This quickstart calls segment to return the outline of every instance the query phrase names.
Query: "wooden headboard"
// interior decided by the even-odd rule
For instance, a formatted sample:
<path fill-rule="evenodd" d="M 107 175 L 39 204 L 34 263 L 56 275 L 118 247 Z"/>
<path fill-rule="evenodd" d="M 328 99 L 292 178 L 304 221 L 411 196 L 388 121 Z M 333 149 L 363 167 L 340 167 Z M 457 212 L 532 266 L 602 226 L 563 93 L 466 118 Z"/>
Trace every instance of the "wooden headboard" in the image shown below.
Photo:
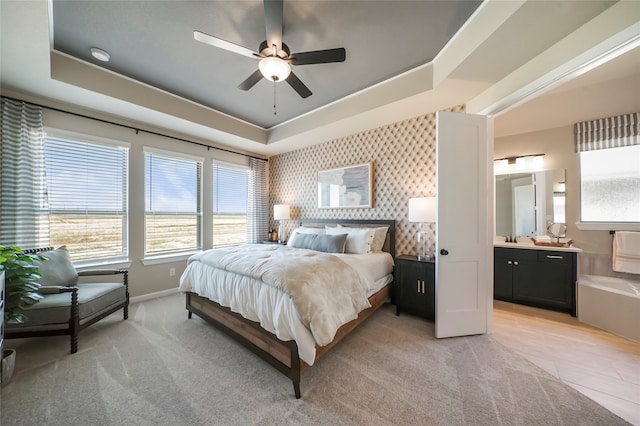
<path fill-rule="evenodd" d="M 383 251 L 389 252 L 394 259 L 395 257 L 395 220 L 356 220 L 350 219 L 346 220 L 336 219 L 301 219 L 299 223 L 300 226 L 311 227 L 319 227 L 323 228 L 326 226 L 335 226 L 340 225 L 352 227 L 374 227 L 389 226 L 387 236 L 383 247 Z"/>

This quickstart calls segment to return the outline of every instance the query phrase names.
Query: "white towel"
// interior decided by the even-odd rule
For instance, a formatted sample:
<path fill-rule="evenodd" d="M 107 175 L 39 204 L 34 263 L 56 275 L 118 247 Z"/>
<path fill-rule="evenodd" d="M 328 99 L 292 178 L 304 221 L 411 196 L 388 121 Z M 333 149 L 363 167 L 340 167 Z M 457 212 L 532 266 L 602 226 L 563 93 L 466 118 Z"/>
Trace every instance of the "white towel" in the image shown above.
<path fill-rule="evenodd" d="M 613 241 L 613 250 L 612 267 L 614 271 L 630 273 L 636 274 L 640 274 L 640 232 L 616 231 Z"/>

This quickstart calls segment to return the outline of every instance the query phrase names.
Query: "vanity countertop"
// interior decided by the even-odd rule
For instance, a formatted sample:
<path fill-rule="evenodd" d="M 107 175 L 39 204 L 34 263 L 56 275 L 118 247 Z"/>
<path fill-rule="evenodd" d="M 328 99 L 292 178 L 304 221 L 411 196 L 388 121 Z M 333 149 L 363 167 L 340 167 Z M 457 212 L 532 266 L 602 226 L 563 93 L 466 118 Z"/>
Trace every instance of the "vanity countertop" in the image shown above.
<path fill-rule="evenodd" d="M 542 250 L 555 251 L 578 252 L 582 252 L 582 249 L 578 248 L 574 246 L 568 247 L 540 246 L 533 244 L 533 242 L 529 240 L 530 241 L 512 243 L 504 242 L 494 241 L 494 247 L 510 248 L 523 249 Z"/>

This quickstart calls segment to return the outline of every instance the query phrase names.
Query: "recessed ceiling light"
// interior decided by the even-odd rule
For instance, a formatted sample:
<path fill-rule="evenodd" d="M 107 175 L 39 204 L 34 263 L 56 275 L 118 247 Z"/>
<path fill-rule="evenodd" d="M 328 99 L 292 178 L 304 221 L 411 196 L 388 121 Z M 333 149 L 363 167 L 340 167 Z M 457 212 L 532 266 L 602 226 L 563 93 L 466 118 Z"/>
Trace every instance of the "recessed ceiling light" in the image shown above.
<path fill-rule="evenodd" d="M 93 57 L 101 61 L 108 62 L 110 58 L 110 57 L 109 53 L 101 49 L 96 47 L 92 47 L 90 50 Z"/>

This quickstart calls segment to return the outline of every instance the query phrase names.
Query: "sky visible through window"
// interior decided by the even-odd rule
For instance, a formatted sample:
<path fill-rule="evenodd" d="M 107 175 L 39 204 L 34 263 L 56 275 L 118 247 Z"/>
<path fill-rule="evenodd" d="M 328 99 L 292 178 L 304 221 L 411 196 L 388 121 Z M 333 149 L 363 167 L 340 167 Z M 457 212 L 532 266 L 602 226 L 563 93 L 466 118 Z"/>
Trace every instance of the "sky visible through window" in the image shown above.
<path fill-rule="evenodd" d="M 122 174 L 126 159 L 125 149 L 90 143 L 48 137 L 45 146 L 45 159 L 47 179 L 47 199 L 49 210 L 106 211 L 122 211 L 124 201 L 122 195 L 123 188 L 126 182 L 126 175 Z"/>
<path fill-rule="evenodd" d="M 246 214 L 247 210 L 248 187 L 247 182 L 247 170 L 241 169 L 218 166 L 214 166 L 213 181 L 213 212 L 217 214 Z"/>
<path fill-rule="evenodd" d="M 49 136 L 45 145 L 48 203 L 49 210 L 71 210 L 92 212 L 113 211 L 122 211 L 124 201 L 121 195 L 127 179 L 122 172 L 126 156 L 125 149 L 100 144 L 66 140 Z M 153 186 L 145 184 L 145 206 L 148 212 L 164 212 L 191 213 L 197 211 L 198 189 L 198 181 L 197 164 L 192 161 L 154 155 L 152 177 Z M 247 213 L 247 169 L 221 168 L 214 178 L 217 182 L 213 208 L 218 214 Z M 173 166 L 177 160 L 179 164 L 178 170 Z M 145 167 L 149 167 L 148 156 Z"/>

